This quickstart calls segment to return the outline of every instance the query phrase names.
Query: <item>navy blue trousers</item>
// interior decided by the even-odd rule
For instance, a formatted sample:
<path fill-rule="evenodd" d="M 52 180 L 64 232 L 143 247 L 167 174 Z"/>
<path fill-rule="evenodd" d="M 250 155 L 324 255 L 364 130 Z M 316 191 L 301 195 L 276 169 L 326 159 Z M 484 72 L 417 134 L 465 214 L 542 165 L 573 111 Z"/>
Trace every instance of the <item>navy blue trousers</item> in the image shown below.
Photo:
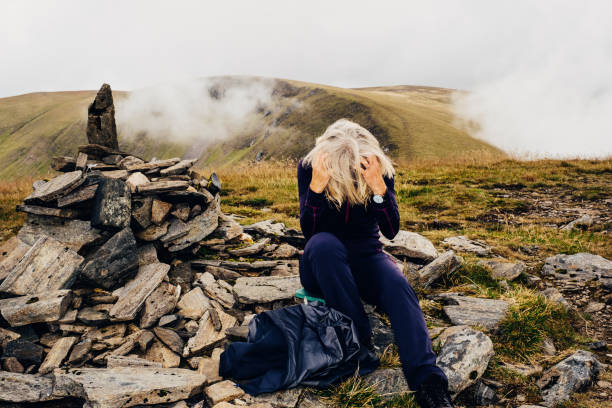
<path fill-rule="evenodd" d="M 381 252 L 366 256 L 350 252 L 336 236 L 327 232 L 320 232 L 313 235 L 308 241 L 300 260 L 300 280 L 305 289 L 324 298 L 329 306 L 349 316 L 355 324 L 362 343 L 366 344 L 370 343 L 371 329 L 361 298 L 380 309 L 389 317 L 398 349 L 404 375 L 411 390 L 415 390 L 430 374 L 439 375 L 446 383 L 448 381 L 442 370 L 436 366 L 436 357 L 433 351 L 423 315 L 416 294 L 399 268 L 385 253 Z"/>

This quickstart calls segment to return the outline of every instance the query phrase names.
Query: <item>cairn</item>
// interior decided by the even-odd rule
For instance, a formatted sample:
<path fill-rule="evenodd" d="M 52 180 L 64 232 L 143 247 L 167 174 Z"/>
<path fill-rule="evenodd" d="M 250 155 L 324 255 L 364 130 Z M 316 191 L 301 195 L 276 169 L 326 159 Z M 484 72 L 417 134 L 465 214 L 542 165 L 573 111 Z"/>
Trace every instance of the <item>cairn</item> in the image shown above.
<path fill-rule="evenodd" d="M 64 173 L 47 181 L 35 181 L 32 192 L 16 210 L 26 213 L 26 221 L 19 233 L 4 244 L 0 261 L 0 315 L 0 343 L 1 347 L 0 400 L 19 403 L 49 401 L 70 397 L 85 399 L 91 407 L 114 407 L 165 403 L 189 399 L 215 401 L 227 398 L 217 371 L 221 349 L 230 339 L 245 339 L 252 314 L 292 303 L 299 285 L 297 257 L 304 236 L 270 220 L 244 227 L 220 210 L 221 182 L 215 173 L 207 177 L 193 167 L 195 160 L 170 159 L 147 161 L 118 149 L 110 87 L 104 84 L 89 109 L 87 133 L 90 144 L 79 146 L 77 157 L 53 157 L 52 168 Z"/>

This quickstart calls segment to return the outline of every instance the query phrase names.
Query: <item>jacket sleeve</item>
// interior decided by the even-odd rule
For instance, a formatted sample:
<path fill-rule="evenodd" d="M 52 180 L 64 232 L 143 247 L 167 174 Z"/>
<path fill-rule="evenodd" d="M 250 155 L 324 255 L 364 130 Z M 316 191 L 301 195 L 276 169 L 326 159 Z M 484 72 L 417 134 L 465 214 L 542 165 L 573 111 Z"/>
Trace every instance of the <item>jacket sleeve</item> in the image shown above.
<path fill-rule="evenodd" d="M 371 201 L 370 205 L 371 205 L 378 223 L 382 235 L 389 239 L 393 239 L 399 231 L 400 219 L 394 184 L 394 177 L 383 177 L 384 180 L 387 187 L 383 202 L 379 204 Z"/>
<path fill-rule="evenodd" d="M 317 193 L 311 190 L 309 186 L 312 178 L 312 167 L 305 168 L 301 165 L 303 161 L 299 160 L 297 172 L 299 200 L 300 206 L 300 226 L 306 241 L 317 232 L 324 231 L 329 231 L 333 230 L 331 212 L 330 208 L 324 193 Z"/>

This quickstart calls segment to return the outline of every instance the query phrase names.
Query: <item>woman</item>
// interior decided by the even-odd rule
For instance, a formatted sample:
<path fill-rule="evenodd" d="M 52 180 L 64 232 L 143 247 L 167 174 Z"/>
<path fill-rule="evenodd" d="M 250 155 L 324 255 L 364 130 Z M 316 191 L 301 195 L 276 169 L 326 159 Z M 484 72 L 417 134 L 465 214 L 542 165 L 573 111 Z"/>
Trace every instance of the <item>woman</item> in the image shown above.
<path fill-rule="evenodd" d="M 361 343 L 371 348 L 371 328 L 361 300 L 377 306 L 389 316 L 405 377 L 417 400 L 423 408 L 452 407 L 448 393 L 448 382 L 444 372 L 434 364 L 436 359 L 417 297 L 399 268 L 383 251 L 379 238 L 379 230 L 387 239 L 393 239 L 399 230 L 399 213 L 394 190 L 394 169 L 390 160 L 382 151 L 377 140 L 368 130 L 346 119 L 340 119 L 327 128 L 323 134 L 316 139 L 315 146 L 299 163 L 297 172 L 300 206 L 300 224 L 307 243 L 299 263 L 301 283 L 307 291 L 325 298 L 327 305 L 348 315 L 355 323 Z"/>

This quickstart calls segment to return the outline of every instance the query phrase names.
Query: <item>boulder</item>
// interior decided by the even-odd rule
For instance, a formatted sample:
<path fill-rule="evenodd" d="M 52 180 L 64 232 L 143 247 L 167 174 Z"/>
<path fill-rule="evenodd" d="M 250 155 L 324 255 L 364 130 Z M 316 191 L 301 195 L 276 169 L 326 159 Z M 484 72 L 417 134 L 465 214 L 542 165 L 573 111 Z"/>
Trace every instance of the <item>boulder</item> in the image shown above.
<path fill-rule="evenodd" d="M 201 392 L 206 382 L 206 377 L 191 370 L 174 368 L 130 367 L 116 367 L 103 369 L 83 368 L 67 370 L 58 369 L 54 371 L 55 384 L 54 395 L 62 397 L 69 396 L 86 400 L 92 408 L 110 408 L 129 407 L 144 404 L 148 405 L 167 403 L 187 399 Z"/>
<path fill-rule="evenodd" d="M 94 197 L 92 212 L 91 225 L 94 227 L 99 227 L 105 229 L 121 229 L 129 227 L 131 218 L 131 195 L 130 190 L 126 183 L 120 179 L 105 178 L 100 184 Z"/>
<path fill-rule="evenodd" d="M 71 171 L 72 172 L 65 173 L 50 180 L 36 189 L 28 196 L 24 200 L 25 203 L 34 203 L 38 201 L 43 201 L 48 202 L 54 200 L 76 188 L 84 182 L 83 174 L 81 170 Z"/>
<path fill-rule="evenodd" d="M 440 255 L 434 260 L 417 271 L 418 282 L 422 287 L 426 288 L 443 275 L 448 275 L 453 272 L 461 266 L 463 262 L 463 258 L 459 256 L 455 255 L 454 251 L 450 250 Z"/>
<path fill-rule="evenodd" d="M 70 290 L 60 290 L 56 291 L 49 291 L 35 294 L 0 300 L 0 312 L 5 320 L 13 327 L 22 326 L 34 323 L 49 322 L 57 322 L 64 314 L 67 310 L 71 302 L 71 294 Z"/>
<path fill-rule="evenodd" d="M 139 264 L 136 240 L 131 229 L 127 227 L 118 232 L 114 235 L 87 259 L 81 268 L 80 274 L 81 278 L 86 280 L 101 288 L 107 289 L 111 289 L 124 284 L 133 275 Z"/>
<path fill-rule="evenodd" d="M 563 281 L 564 284 L 572 283 L 579 286 L 586 282 L 599 280 L 608 291 L 612 290 L 612 261 L 597 255 L 586 253 L 579 253 L 571 255 L 560 254 L 547 258 L 542 269 L 542 274 Z"/>
<path fill-rule="evenodd" d="M 489 268 L 491 271 L 491 275 L 494 279 L 511 281 L 519 277 L 521 273 L 525 270 L 526 266 L 523 262 L 509 262 L 504 260 L 500 261 L 496 260 L 480 260 L 479 265 Z"/>
<path fill-rule="evenodd" d="M 586 214 L 585 214 L 580 217 L 579 218 L 572 221 L 559 229 L 569 231 L 576 228 L 580 228 L 585 229 L 589 227 L 593 224 L 594 220 L 593 219 L 590 215 Z"/>
<path fill-rule="evenodd" d="M 449 237 L 443 240 L 442 243 L 444 245 L 450 247 L 456 251 L 461 252 L 473 253 L 479 256 L 487 256 L 491 254 L 491 249 L 489 245 L 482 241 L 468 239 L 466 236 L 456 236 L 454 237 Z"/>
<path fill-rule="evenodd" d="M 433 341 L 441 346 L 436 362 L 439 367 L 444 371 L 449 381 L 449 391 L 455 396 L 460 392 L 475 382 L 485 371 L 492 356 L 494 355 L 493 344 L 488 336 L 467 326 L 454 326 L 447 329 L 438 337 Z"/>
<path fill-rule="evenodd" d="M 10 373 L 5 371 L 0 371 L 0 401 L 5 401 L 17 403 L 27 403 L 25 402 L 38 403 L 49 400 L 56 399 L 52 396 L 54 383 L 52 378 L 27 374 Z"/>
<path fill-rule="evenodd" d="M 571 393 L 581 391 L 596 381 L 599 374 L 604 369 L 604 365 L 598 361 L 596 357 L 593 353 L 584 350 L 580 350 L 563 360 L 545 372 L 536 384 L 540 387 L 542 397 L 546 406 L 550 407 L 569 399 Z"/>
<path fill-rule="evenodd" d="M 88 118 L 86 134 L 89 143 L 104 146 L 111 149 L 119 149 L 115 119 L 115 112 L 111 87 L 107 84 L 103 84 L 97 94 L 94 100 L 90 105 L 88 109 Z"/>
<path fill-rule="evenodd" d="M 438 253 L 431 241 L 419 234 L 403 230 L 400 230 L 395 237 L 391 240 L 388 239 L 381 234 L 380 239 L 386 251 L 396 256 L 400 256 L 418 260 L 424 262 L 430 262 L 438 257 Z"/>
<path fill-rule="evenodd" d="M 147 298 L 159 285 L 167 274 L 171 266 L 161 263 L 154 263 L 139 267 L 137 275 L 129 282 L 125 286 L 120 292 L 119 299 L 110 311 L 110 316 L 113 321 L 122 321 L 133 320 Z"/>
<path fill-rule="evenodd" d="M 84 259 L 70 248 L 55 239 L 48 236 L 41 236 L 15 266 L 0 286 L 0 292 L 6 292 L 18 295 L 38 293 L 68 288 L 73 284 L 78 274 L 78 268 Z"/>
<path fill-rule="evenodd" d="M 238 302 L 245 304 L 255 304 L 268 303 L 283 300 L 289 300 L 293 298 L 296 290 L 301 288 L 299 276 L 285 277 L 263 277 L 242 277 L 237 279 L 233 289 L 234 296 Z"/>
<path fill-rule="evenodd" d="M 505 316 L 509 306 L 508 302 L 502 300 L 486 299 L 459 295 L 457 294 L 450 293 L 437 295 L 445 302 L 450 303 L 442 308 L 452 322 L 457 325 L 463 325 L 480 326 L 488 330 L 492 330 L 498 327 L 499 323 Z"/>

